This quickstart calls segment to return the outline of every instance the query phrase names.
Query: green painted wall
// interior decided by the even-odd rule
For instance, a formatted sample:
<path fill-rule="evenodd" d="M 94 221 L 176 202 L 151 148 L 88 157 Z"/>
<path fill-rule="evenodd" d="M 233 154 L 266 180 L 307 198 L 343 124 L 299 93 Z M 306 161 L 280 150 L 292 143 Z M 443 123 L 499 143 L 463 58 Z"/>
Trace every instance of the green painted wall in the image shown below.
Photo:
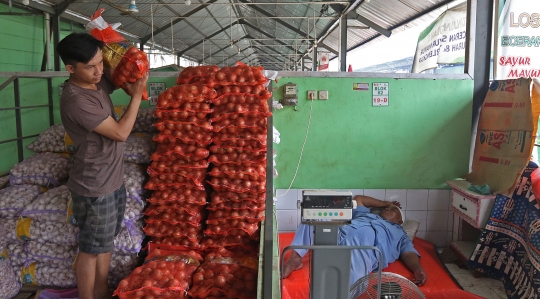
<path fill-rule="evenodd" d="M 278 176 L 274 181 L 274 188 L 279 189 L 288 188 L 294 176 L 305 135 L 312 103 L 311 123 L 300 166 L 291 188 L 380 189 L 447 188 L 444 181 L 460 177 L 468 172 L 471 124 L 473 80 L 434 79 L 344 78 L 282 78 L 274 89 L 274 98 L 281 98 L 283 84 L 290 82 L 298 84 L 299 104 L 296 110 L 289 106 L 273 112 L 273 124 L 280 133 L 281 144 L 275 144 Z M 372 107 L 372 82 L 389 82 L 389 106 Z M 329 101 L 310 101 L 306 99 L 307 90 L 329 90 Z M 355 82 L 369 82 L 370 91 L 355 91 L 351 89 Z"/>

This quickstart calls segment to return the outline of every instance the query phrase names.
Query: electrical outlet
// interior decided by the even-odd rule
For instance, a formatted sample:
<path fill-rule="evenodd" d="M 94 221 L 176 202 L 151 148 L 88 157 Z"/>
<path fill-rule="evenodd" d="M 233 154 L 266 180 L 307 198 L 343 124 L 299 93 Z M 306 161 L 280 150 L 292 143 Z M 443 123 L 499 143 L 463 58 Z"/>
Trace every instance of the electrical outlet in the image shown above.
<path fill-rule="evenodd" d="M 307 93 L 307 99 L 310 100 L 316 100 L 317 98 L 317 92 L 314 90 L 308 90 Z"/>
<path fill-rule="evenodd" d="M 328 100 L 328 91 L 326 90 L 320 90 L 319 93 L 319 100 Z"/>

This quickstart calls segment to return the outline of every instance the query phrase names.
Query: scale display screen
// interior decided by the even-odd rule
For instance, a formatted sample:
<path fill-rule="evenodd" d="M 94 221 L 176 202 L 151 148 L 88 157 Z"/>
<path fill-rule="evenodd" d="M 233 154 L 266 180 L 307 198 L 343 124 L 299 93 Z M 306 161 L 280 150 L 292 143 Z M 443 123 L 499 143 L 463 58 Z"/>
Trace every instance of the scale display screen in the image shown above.
<path fill-rule="evenodd" d="M 305 190 L 303 193 L 301 206 L 303 219 L 309 221 L 325 220 L 346 221 L 352 219 L 352 211 L 355 207 L 353 198 L 351 192 L 324 190 Z"/>

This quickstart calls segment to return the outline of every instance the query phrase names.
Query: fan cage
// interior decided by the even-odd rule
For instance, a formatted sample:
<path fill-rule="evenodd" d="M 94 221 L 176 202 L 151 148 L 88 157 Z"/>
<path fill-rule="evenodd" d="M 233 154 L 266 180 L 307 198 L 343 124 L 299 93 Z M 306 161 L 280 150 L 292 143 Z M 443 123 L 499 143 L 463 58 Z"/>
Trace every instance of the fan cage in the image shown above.
<path fill-rule="evenodd" d="M 351 286 L 349 299 L 425 299 L 425 297 L 417 286 L 412 282 L 406 278 L 398 274 L 387 272 L 381 272 L 381 296 L 377 298 L 377 290 L 379 282 L 378 277 L 378 273 L 372 273 L 359 279 Z"/>

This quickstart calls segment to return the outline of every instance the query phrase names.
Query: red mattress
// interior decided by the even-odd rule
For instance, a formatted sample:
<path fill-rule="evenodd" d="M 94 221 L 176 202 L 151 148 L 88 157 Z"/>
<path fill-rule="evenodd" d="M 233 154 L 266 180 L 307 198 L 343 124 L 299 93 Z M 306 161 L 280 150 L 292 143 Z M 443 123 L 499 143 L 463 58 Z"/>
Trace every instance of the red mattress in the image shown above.
<path fill-rule="evenodd" d="M 427 299 L 479 299 L 484 298 L 474 294 L 464 291 L 454 280 L 440 260 L 434 245 L 429 242 L 419 238 L 415 238 L 413 244 L 421 256 L 420 262 L 426 273 L 428 278 L 426 284 L 420 288 Z M 309 299 L 309 286 L 308 281 L 310 273 L 310 252 L 303 258 L 303 268 L 292 272 L 290 276 L 282 281 L 282 299 Z M 402 262 L 398 260 L 387 267 L 382 271 L 397 273 L 409 279 L 413 279 L 413 275 Z M 295 233 L 280 233 L 279 237 L 280 257 L 284 248 L 290 245 Z M 285 261 L 289 258 L 290 250 L 285 255 Z"/>

